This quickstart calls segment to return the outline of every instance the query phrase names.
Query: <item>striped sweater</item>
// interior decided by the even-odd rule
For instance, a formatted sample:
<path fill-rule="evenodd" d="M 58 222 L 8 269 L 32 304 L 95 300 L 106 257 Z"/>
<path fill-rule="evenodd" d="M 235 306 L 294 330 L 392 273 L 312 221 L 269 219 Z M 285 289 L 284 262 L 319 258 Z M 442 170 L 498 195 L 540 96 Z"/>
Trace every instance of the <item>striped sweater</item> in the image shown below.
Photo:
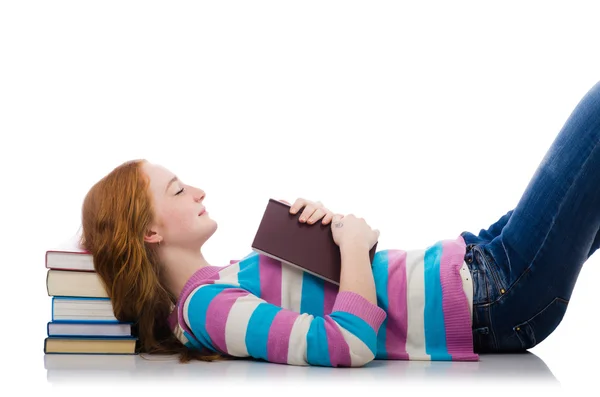
<path fill-rule="evenodd" d="M 375 359 L 477 361 L 479 356 L 473 352 L 470 310 L 472 299 L 464 290 L 460 272 L 467 246 L 461 236 L 454 240 L 442 240 L 427 248 L 414 250 L 387 249 L 376 252 L 372 265 L 377 297 L 376 306 L 357 293 L 346 291 L 338 292 L 339 287 L 303 271 L 254 251 L 241 260 L 233 260 L 225 267 L 210 266 L 199 269 L 187 282 L 169 319 L 172 329 L 181 342 L 191 348 L 204 348 L 227 355 L 260 359 L 277 363 L 339 367 L 362 366 Z"/>

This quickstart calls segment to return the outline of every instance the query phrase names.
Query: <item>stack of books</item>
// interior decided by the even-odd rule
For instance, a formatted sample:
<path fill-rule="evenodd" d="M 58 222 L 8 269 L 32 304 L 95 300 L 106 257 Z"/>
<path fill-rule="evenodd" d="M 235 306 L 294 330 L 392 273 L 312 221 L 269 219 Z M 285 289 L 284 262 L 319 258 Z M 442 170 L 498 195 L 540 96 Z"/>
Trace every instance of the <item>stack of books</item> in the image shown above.
<path fill-rule="evenodd" d="M 74 245 L 64 245 L 59 249 L 46 250 L 45 263 L 47 270 L 46 288 L 51 299 L 51 319 L 47 325 L 47 337 L 44 344 L 44 353 L 49 354 L 135 354 L 136 339 L 132 324 L 118 321 L 114 314 L 112 304 L 93 265 L 92 254 Z"/>

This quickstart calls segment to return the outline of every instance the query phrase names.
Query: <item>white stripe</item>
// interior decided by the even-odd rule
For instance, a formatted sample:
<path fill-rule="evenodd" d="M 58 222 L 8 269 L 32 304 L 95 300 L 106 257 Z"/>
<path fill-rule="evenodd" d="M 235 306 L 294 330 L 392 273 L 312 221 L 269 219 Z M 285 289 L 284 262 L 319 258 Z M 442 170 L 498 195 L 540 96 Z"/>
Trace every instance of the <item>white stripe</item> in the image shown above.
<path fill-rule="evenodd" d="M 352 367 L 362 366 L 370 362 L 374 359 L 374 355 L 365 343 L 356 336 L 341 326 L 337 323 L 336 323 L 349 347 L 351 362 Z"/>
<path fill-rule="evenodd" d="M 238 273 L 240 269 L 239 262 L 227 266 L 223 268 L 225 269 L 219 271 L 219 279 L 214 281 L 215 284 L 230 284 L 235 286 L 239 286 Z"/>
<path fill-rule="evenodd" d="M 409 355 L 409 359 L 422 360 L 430 360 L 430 356 L 426 354 L 425 345 L 424 318 L 425 297 L 424 258 L 426 250 L 408 250 L 406 255 L 407 299 L 407 333 L 406 350 Z"/>
<path fill-rule="evenodd" d="M 185 345 L 185 343 L 186 345 L 189 341 L 185 335 L 184 336 L 183 330 L 179 324 L 175 325 L 174 334 L 181 343 Z"/>
<path fill-rule="evenodd" d="M 249 355 L 246 346 L 245 341 L 248 324 L 251 317 L 257 306 L 265 301 L 250 294 L 245 296 L 238 298 L 232 306 L 228 315 L 225 327 L 225 339 L 227 352 L 231 355 L 239 357 L 248 357 Z"/>
<path fill-rule="evenodd" d="M 293 365 L 309 365 L 307 361 L 307 336 L 311 323 L 314 319 L 314 316 L 306 313 L 298 316 L 293 324 L 289 339 L 287 363 Z"/>
<path fill-rule="evenodd" d="M 293 266 L 283 263 L 281 265 L 282 272 L 281 299 L 281 307 L 287 309 L 297 312 L 300 312 L 301 302 L 301 297 L 303 282 L 303 271 Z"/>
<path fill-rule="evenodd" d="M 464 259 L 461 267 L 460 272 L 462 281 L 463 289 L 467 298 L 471 319 L 472 323 L 473 307 L 473 287 L 472 276 Z"/>

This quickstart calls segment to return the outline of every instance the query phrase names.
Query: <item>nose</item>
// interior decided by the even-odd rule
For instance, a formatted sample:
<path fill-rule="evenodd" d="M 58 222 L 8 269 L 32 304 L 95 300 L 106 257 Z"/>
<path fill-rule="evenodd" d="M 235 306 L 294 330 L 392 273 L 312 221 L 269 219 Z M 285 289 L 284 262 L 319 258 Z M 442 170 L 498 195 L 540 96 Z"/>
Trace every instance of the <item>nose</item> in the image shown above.
<path fill-rule="evenodd" d="M 194 195 L 194 200 L 199 203 L 203 198 L 204 198 L 205 194 L 201 189 L 196 189 L 196 191 Z"/>

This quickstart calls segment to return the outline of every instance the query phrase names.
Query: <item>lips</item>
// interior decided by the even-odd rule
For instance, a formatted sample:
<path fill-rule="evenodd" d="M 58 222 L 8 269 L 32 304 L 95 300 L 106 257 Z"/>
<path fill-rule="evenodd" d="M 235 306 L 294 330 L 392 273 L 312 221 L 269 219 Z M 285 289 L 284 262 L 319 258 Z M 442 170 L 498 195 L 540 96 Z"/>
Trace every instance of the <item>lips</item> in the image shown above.
<path fill-rule="evenodd" d="M 201 210 L 198 215 L 199 216 L 203 215 L 206 211 L 205 207 L 204 209 Z"/>

